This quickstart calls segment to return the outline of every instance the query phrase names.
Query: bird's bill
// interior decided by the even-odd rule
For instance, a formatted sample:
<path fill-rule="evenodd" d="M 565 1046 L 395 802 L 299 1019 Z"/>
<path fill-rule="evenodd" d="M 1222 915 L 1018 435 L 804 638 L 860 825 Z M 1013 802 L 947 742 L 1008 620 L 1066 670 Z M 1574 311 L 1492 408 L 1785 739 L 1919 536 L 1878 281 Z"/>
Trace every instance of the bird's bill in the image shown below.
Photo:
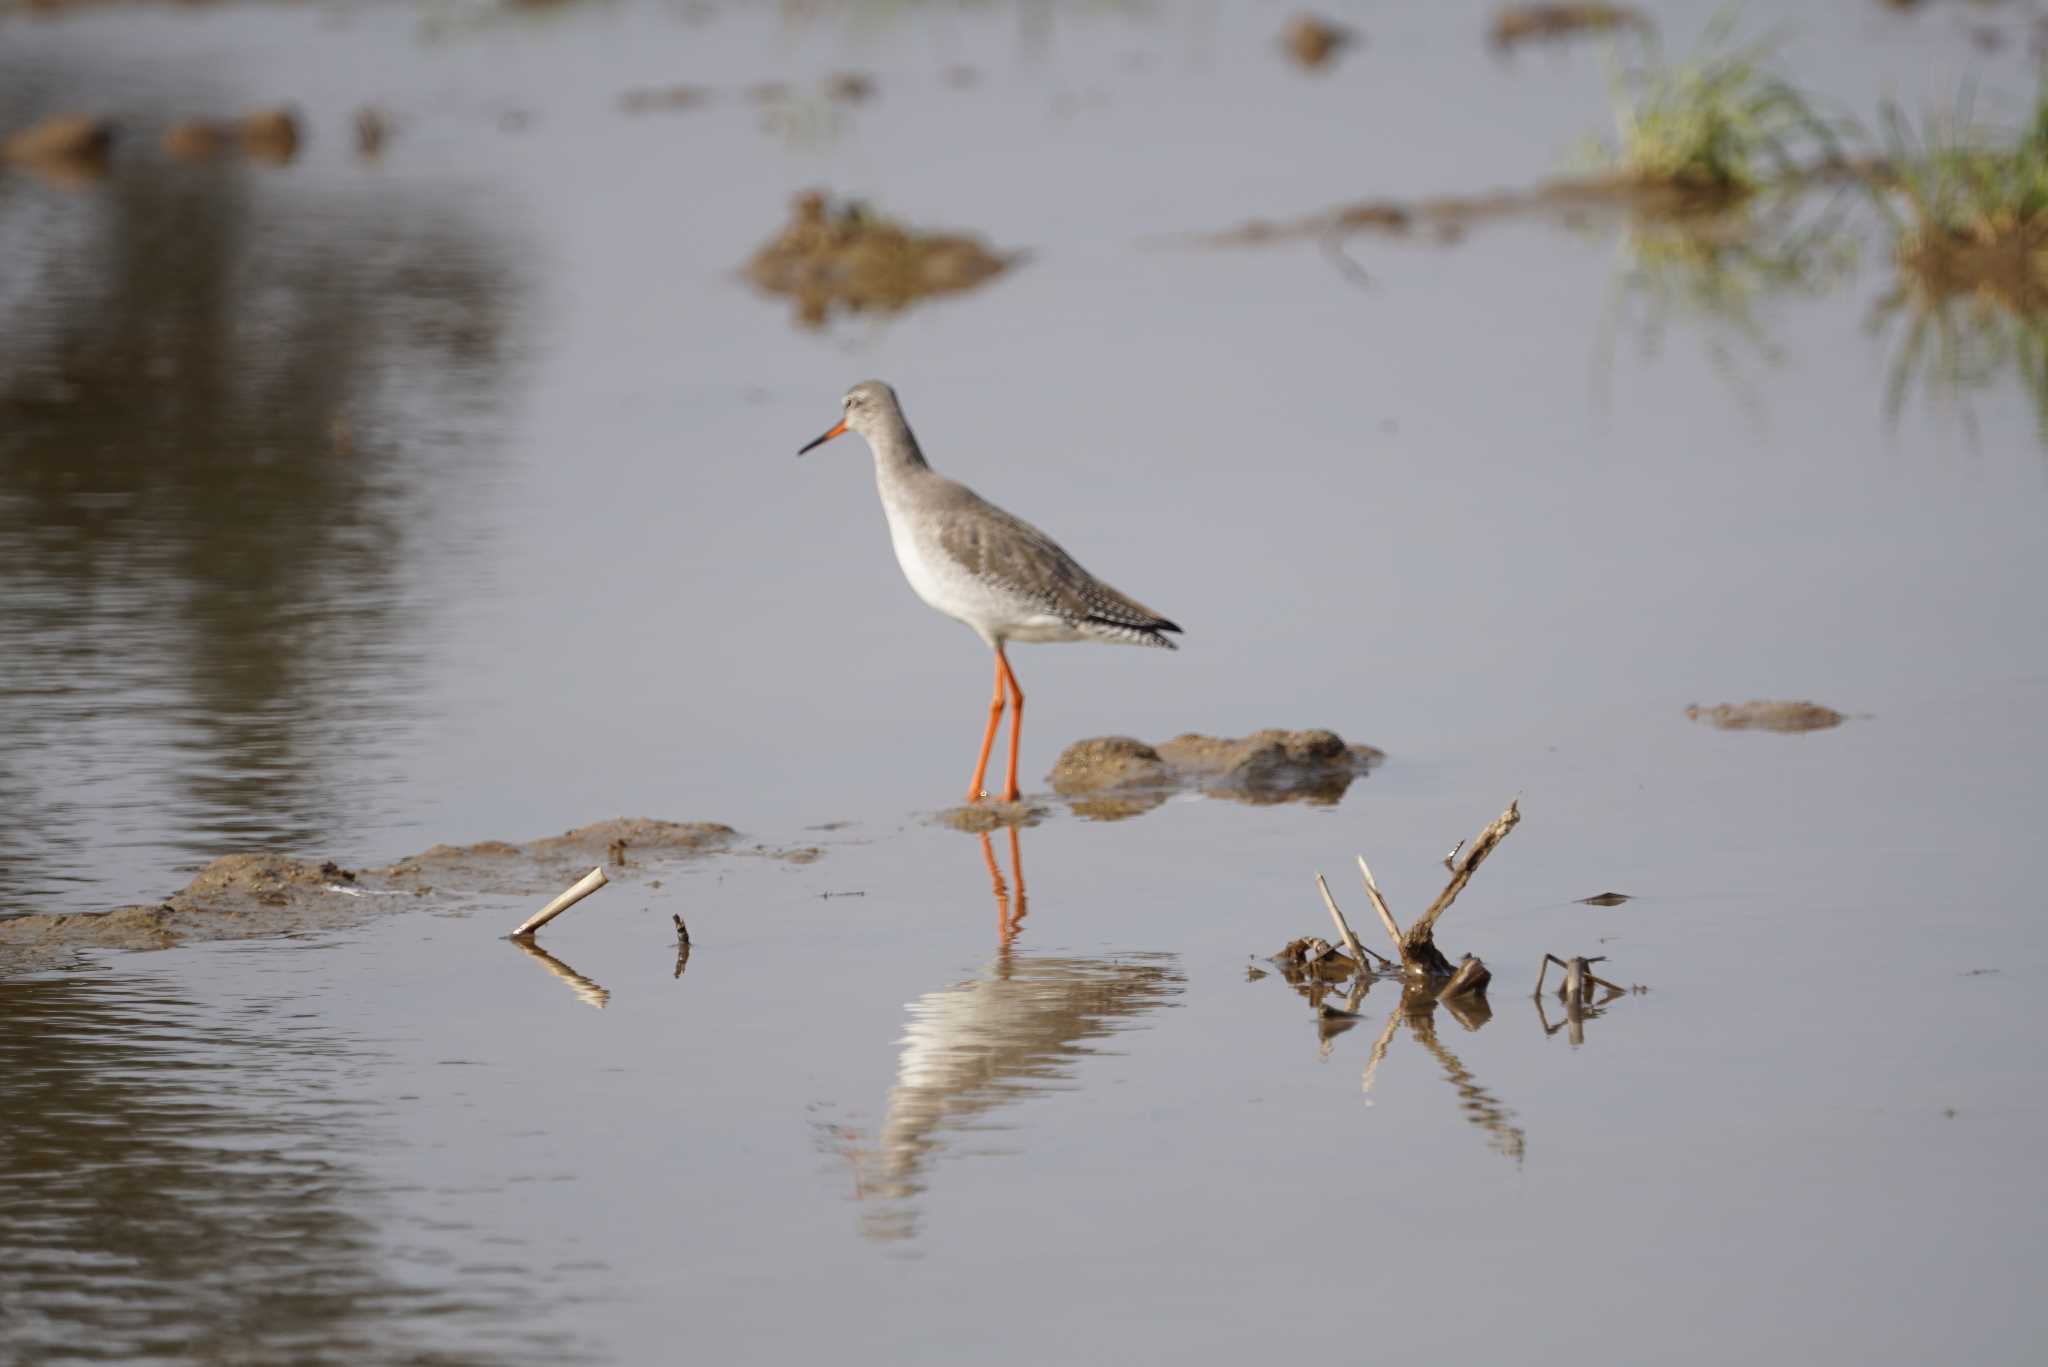
<path fill-rule="evenodd" d="M 846 423 L 842 421 L 832 428 L 799 449 L 797 454 L 801 456 L 809 452 L 827 441 L 844 433 L 848 430 Z"/>

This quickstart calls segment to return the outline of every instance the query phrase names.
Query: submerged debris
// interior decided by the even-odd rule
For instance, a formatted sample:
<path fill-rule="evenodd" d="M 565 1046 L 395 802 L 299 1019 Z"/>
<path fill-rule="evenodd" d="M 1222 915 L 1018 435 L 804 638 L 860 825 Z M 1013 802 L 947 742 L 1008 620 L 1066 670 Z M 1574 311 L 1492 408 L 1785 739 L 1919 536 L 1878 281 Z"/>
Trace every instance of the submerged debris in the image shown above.
<path fill-rule="evenodd" d="M 700 107 L 712 101 L 712 93 L 705 88 L 685 84 L 662 87 L 645 87 L 630 89 L 620 96 L 619 103 L 622 110 L 630 115 L 661 111 L 677 111 Z"/>
<path fill-rule="evenodd" d="M 822 192 L 808 192 L 795 199 L 789 224 L 754 254 L 744 271 L 760 289 L 796 298 L 799 321 L 811 326 L 822 325 L 833 309 L 897 311 L 926 296 L 966 290 L 1005 270 L 1018 259 L 1016 254 L 996 254 L 975 237 L 959 234 L 921 233 L 884 218 L 856 200 L 833 205 Z"/>
<path fill-rule="evenodd" d="M 1298 800 L 1324 806 L 1339 801 L 1353 781 L 1367 774 L 1385 755 L 1373 747 L 1348 743 L 1331 730 L 1292 731 L 1270 729 L 1234 739 L 1187 733 L 1154 747 L 1128 737 L 1097 737 L 1076 742 L 1062 752 L 1049 777 L 1055 792 L 1073 800 L 1076 813 L 1099 820 L 1118 819 L 1151 810 L 1181 788 L 1197 787 L 1206 795 L 1260 805 Z"/>
<path fill-rule="evenodd" d="M 1808 701 L 1755 700 L 1737 704 L 1722 704 L 1711 707 L 1688 706 L 1686 716 L 1724 730 L 1764 730 L 1785 733 L 1797 733 L 1832 728 L 1846 720 L 1844 715 L 1830 708 Z"/>
<path fill-rule="evenodd" d="M 1579 4 L 1531 4 L 1506 6 L 1497 12 L 1491 30 L 1491 41 L 1496 48 L 1506 49 L 1527 40 L 1556 40 L 1580 34 L 1633 30 L 1646 35 L 1654 30 L 1648 17 L 1631 7 L 1597 3 Z"/>
<path fill-rule="evenodd" d="M 877 91 L 876 81 L 866 74 L 857 72 L 841 72 L 828 77 L 824 84 L 824 93 L 828 99 L 843 103 L 861 103 L 873 97 Z"/>
<path fill-rule="evenodd" d="M 1605 961 L 1605 956 L 1563 958 L 1547 953 L 1539 967 L 1539 979 L 1532 993 L 1545 1034 L 1553 1035 L 1561 1028 L 1570 1027 L 1570 1043 L 1576 1045 L 1584 1043 L 1583 1022 L 1599 1017 L 1606 1005 L 1623 996 L 1644 994 L 1648 989 L 1639 985 L 1624 987 L 1593 974 L 1591 965 Z M 1565 1019 L 1553 1026 L 1543 1009 L 1543 989 L 1548 969 L 1553 963 L 1565 971 L 1556 995 L 1564 1003 Z"/>
<path fill-rule="evenodd" d="M 1291 20 L 1282 33 L 1281 42 L 1284 49 L 1306 70 L 1318 70 L 1328 63 L 1336 54 L 1357 40 L 1353 31 L 1310 14 L 1302 14 Z"/>
<path fill-rule="evenodd" d="M 380 156 L 388 139 L 390 128 L 389 119 L 375 106 L 365 106 L 356 111 L 353 121 L 356 138 L 357 155 L 364 160 L 374 160 Z"/>

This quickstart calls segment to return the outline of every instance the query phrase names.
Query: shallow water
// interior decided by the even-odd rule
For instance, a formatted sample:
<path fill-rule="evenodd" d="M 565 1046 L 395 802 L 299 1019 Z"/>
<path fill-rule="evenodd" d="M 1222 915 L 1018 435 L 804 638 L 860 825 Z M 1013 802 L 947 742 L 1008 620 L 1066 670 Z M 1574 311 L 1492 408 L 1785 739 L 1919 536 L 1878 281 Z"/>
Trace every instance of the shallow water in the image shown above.
<path fill-rule="evenodd" d="M 1605 113 L 1598 45 L 1491 56 L 1480 5 L 1361 17 L 1371 44 L 1311 79 L 1271 49 L 1287 8 L 605 6 L 519 19 L 476 8 L 128 12 L 0 23 L 0 114 L 86 105 L 149 120 L 295 99 L 313 139 L 289 169 L 170 167 L 145 143 L 84 189 L 0 176 L 0 718 L 0 904 L 10 911 L 86 910 L 169 893 L 213 854 L 261 847 L 368 862 L 447 840 L 529 837 L 621 811 L 730 822 L 761 840 L 826 844 L 815 865 L 721 858 L 604 892 L 543 935 L 567 979 L 497 939 L 528 907 L 439 897 L 344 934 L 103 958 L 0 984 L 0 1341 L 22 1359 L 605 1360 L 843 1352 L 887 1360 L 1232 1359 L 1284 1338 L 1325 1353 L 1396 1335 L 1450 1356 L 2024 1361 L 2040 1331 L 2042 1085 L 2037 840 L 2048 460 L 2016 374 L 1959 394 L 1915 380 L 1896 420 L 1885 396 L 1902 329 L 1868 324 L 1889 276 L 1876 222 L 1852 272 L 1737 309 L 1606 220 L 1488 224 L 1459 242 L 1352 240 L 1364 287 L 1313 243 L 1217 252 L 1161 240 L 1348 200 L 1531 183 Z M 1184 652 L 1024 651 L 1027 781 L 1076 736 L 1326 725 L 1391 755 L 1335 809 L 1184 800 L 1113 825 L 1055 815 L 1020 835 L 1025 907 L 1004 835 L 996 897 L 979 839 L 922 824 L 964 784 L 987 685 L 981 649 L 902 590 L 856 445 L 790 459 L 866 374 L 895 380 L 935 464 L 1051 529 L 1092 568 L 1189 628 Z M 1494 965 L 1491 1020 L 1403 1023 L 1362 1087 L 1397 991 L 1375 986 L 1355 1027 L 1328 1040 L 1278 976 L 1247 982 L 1248 957 L 1323 928 L 1313 871 L 1362 919 L 1350 859 L 1366 851 L 1399 912 L 1427 902 L 1442 853 L 1519 793 L 1526 820 L 1444 922 L 1443 943 Z M 973 294 L 809 333 L 734 272 L 810 184 L 1034 255 Z M 1907 17 L 1843 0 L 1803 18 L 1786 64 L 1847 110 L 1942 101 L 1969 75 L 1995 111 L 2031 90 L 2024 38 L 1986 55 L 1959 9 Z M 1611 976 L 1652 988 L 1553 1036 L 1526 995 L 1543 952 L 1608 954 Z M 1685 704 L 1810 695 L 1853 716 L 1815 735 L 1722 734 L 1684 719 Z M 708 108 L 631 118 L 619 93 L 682 81 L 717 92 Z M 347 118 L 365 101 L 390 111 L 395 135 L 374 166 L 350 155 Z M 879 90 L 856 106 L 802 93 L 852 68 Z M 772 79 L 803 94 L 778 113 L 743 93 Z M 669 912 L 697 941 L 676 978 Z M 1700 18 L 1666 7 L 1674 47 Z"/>

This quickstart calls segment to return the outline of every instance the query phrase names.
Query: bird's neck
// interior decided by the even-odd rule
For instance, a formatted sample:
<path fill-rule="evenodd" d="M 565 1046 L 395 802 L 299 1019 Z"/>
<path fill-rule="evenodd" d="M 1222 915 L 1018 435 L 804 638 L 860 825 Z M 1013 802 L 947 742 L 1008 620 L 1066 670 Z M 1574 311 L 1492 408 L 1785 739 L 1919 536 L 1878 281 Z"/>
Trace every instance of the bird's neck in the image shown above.
<path fill-rule="evenodd" d="M 874 457 L 878 481 L 885 485 L 913 477 L 920 472 L 928 471 L 929 467 L 914 435 L 906 424 L 899 421 L 881 428 L 868 437 Z"/>

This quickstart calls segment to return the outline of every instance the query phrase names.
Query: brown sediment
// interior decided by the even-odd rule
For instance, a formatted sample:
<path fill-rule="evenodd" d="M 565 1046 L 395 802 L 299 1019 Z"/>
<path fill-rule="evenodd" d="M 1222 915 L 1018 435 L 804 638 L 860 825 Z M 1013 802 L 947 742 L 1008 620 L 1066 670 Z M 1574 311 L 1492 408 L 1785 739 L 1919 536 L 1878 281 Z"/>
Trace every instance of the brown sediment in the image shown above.
<path fill-rule="evenodd" d="M 844 103 L 863 103 L 877 94 L 877 84 L 873 78 L 863 73 L 855 72 L 841 72 L 828 77 L 824 84 L 824 93 L 828 99 Z"/>
<path fill-rule="evenodd" d="M 301 138 L 299 119 L 290 108 L 279 107 L 251 112 L 237 121 L 234 127 L 244 153 L 252 159 L 279 164 L 287 163 L 294 159 L 299 149 Z"/>
<path fill-rule="evenodd" d="M 938 813 L 935 819 L 939 823 L 967 833 L 982 834 L 1005 828 L 1035 826 L 1049 812 L 1046 807 L 1026 801 L 1010 802 L 985 801 L 953 807 Z"/>
<path fill-rule="evenodd" d="M 1711 707 L 1688 706 L 1686 716 L 1724 730 L 1762 730 L 1785 733 L 1799 733 L 1831 728 L 1839 725 L 1846 719 L 1844 715 L 1830 708 L 1808 701 L 1753 700 L 1745 703 L 1716 705 Z"/>
<path fill-rule="evenodd" d="M 1990 223 L 1968 232 L 1923 228 L 1905 236 L 1897 251 L 1897 262 L 1924 295 L 1936 300 L 1963 295 L 1975 295 L 2019 315 L 2032 316 L 2048 310 L 2048 215 Z"/>
<path fill-rule="evenodd" d="M 160 141 L 161 149 L 172 159 L 185 162 L 202 162 L 237 149 L 251 159 L 284 165 L 295 158 L 301 142 L 300 122 L 291 108 L 279 107 L 255 111 L 233 120 L 217 121 L 194 119 L 178 121 L 165 130 Z"/>
<path fill-rule="evenodd" d="M 61 115 L 49 117 L 0 141 L 0 161 L 19 165 L 60 182 L 81 182 L 95 179 L 106 172 L 115 131 L 111 121 L 88 115 Z"/>
<path fill-rule="evenodd" d="M 1350 784 L 1385 758 L 1373 747 L 1348 743 L 1332 731 L 1316 729 L 1299 731 L 1271 729 L 1234 739 L 1187 733 L 1154 747 L 1128 737 L 1099 737 L 1076 742 L 1062 752 L 1049 777 L 1055 792 L 1071 800 L 1074 812 L 1098 820 L 1114 820 L 1152 810 L 1179 789 L 1196 788 L 1206 795 L 1258 805 L 1296 801 L 1326 806 L 1340 800 Z"/>
<path fill-rule="evenodd" d="M 643 87 L 628 90 L 620 96 L 619 105 L 624 112 L 635 114 L 662 111 L 678 111 L 700 107 L 711 102 L 713 94 L 705 88 L 686 84 L 661 87 Z"/>
<path fill-rule="evenodd" d="M 1313 15 L 1303 14 L 1291 19 L 1281 35 L 1281 44 L 1299 65 L 1310 71 L 1321 69 L 1337 54 L 1355 41 L 1356 36 L 1351 30 Z"/>
<path fill-rule="evenodd" d="M 92 947 L 146 949 L 198 941 L 246 938 L 339 929 L 424 896 L 536 896 L 555 893 L 596 864 L 607 864 L 614 879 L 646 878 L 682 862 L 717 855 L 764 857 L 802 864 L 820 857 L 817 848 L 736 847 L 737 832 L 719 823 L 670 821 L 636 817 L 607 820 L 529 842 L 486 841 L 462 846 L 440 845 L 381 867 L 349 869 L 336 863 L 265 854 L 230 854 L 204 866 L 185 888 L 156 904 L 123 907 L 109 912 L 22 916 L 0 920 L 0 971 L 40 966 L 55 952 Z"/>
<path fill-rule="evenodd" d="M 963 234 L 919 232 L 879 216 L 858 202 L 833 203 L 822 192 L 806 192 L 794 201 L 790 223 L 755 253 L 743 270 L 759 289 L 795 298 L 799 320 L 809 326 L 821 325 L 833 311 L 898 311 L 927 296 L 964 291 L 1008 269 L 1019 256 L 993 252 L 977 238 Z"/>
<path fill-rule="evenodd" d="M 1497 12 L 1490 33 L 1492 44 L 1505 50 L 1518 43 L 1531 40 L 1556 40 L 1577 35 L 1632 30 L 1646 35 L 1655 29 L 1648 17 L 1631 7 L 1599 3 L 1577 4 L 1527 4 L 1505 6 Z"/>

